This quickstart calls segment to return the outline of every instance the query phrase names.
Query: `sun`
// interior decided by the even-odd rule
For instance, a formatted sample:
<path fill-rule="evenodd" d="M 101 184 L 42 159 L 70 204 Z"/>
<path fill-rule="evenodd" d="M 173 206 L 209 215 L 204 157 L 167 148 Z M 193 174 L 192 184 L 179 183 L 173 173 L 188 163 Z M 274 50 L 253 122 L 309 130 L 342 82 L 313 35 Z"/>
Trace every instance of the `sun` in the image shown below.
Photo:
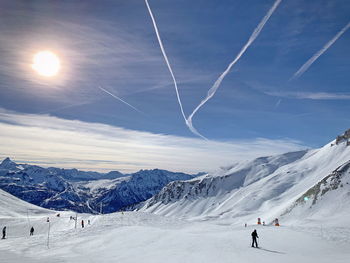
<path fill-rule="evenodd" d="M 56 54 L 50 51 L 41 51 L 37 53 L 36 53 L 33 58 L 33 62 L 32 67 L 39 75 L 47 77 L 52 77 L 57 75 L 60 70 L 61 66 L 59 58 Z"/>

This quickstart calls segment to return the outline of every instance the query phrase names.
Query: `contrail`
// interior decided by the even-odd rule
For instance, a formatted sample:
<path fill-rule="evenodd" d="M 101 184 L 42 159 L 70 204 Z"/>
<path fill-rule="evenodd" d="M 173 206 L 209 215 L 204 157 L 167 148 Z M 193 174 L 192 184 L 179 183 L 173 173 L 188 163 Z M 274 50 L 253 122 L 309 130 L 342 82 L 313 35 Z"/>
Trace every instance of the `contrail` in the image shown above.
<path fill-rule="evenodd" d="M 179 94 L 177 82 L 173 72 L 166 53 L 161 39 L 160 36 L 156 21 L 155 20 L 153 13 L 148 2 L 148 0 L 145 0 L 145 3 L 149 12 L 154 28 L 159 44 L 162 53 L 170 73 L 172 77 L 177 97 L 181 112 L 186 124 L 189 128 L 191 132 L 198 136 L 202 137 L 204 139 L 208 139 L 203 136 L 193 127 L 191 122 L 188 121 L 184 112 L 180 96 Z"/>
<path fill-rule="evenodd" d="M 275 105 L 275 108 L 278 108 L 282 101 L 282 99 L 279 99 Z"/>
<path fill-rule="evenodd" d="M 229 72 L 234 65 L 238 62 L 241 57 L 249 47 L 255 40 L 259 35 L 266 23 L 274 12 L 281 2 L 283 0 L 276 0 L 272 7 L 270 9 L 255 29 L 245 45 L 243 47 L 236 57 L 229 65 L 227 68 L 220 76 L 215 82 L 214 84 L 209 90 L 205 99 L 203 99 L 200 103 L 193 111 L 187 120 L 187 124 L 189 125 L 190 129 L 194 129 L 192 122 L 192 118 L 201 107 L 210 99 L 214 96 L 221 83 L 225 77 Z"/>
<path fill-rule="evenodd" d="M 108 91 L 104 89 L 100 86 L 98 88 L 106 93 L 110 95 L 116 99 L 122 102 L 130 107 L 136 111 L 142 114 L 145 114 L 133 106 L 117 96 Z"/>
<path fill-rule="evenodd" d="M 302 65 L 298 71 L 292 76 L 290 80 L 292 80 L 298 78 L 304 73 L 305 73 L 312 64 L 326 51 L 346 32 L 349 28 L 350 26 L 350 22 L 338 32 L 326 45 L 324 45 L 322 49 L 321 49 L 310 58 L 306 63 Z"/>

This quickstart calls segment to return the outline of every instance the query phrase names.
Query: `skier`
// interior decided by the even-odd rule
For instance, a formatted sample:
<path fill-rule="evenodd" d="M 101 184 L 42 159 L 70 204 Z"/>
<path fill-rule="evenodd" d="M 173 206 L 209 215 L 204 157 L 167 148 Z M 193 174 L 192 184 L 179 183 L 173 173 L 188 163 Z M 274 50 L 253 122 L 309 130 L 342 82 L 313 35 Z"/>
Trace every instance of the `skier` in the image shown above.
<path fill-rule="evenodd" d="M 258 248 L 257 239 L 258 238 L 259 238 L 256 230 L 255 230 L 251 233 L 252 239 L 252 247 L 254 247 L 254 242 L 256 246 L 256 248 Z"/>
<path fill-rule="evenodd" d="M 4 226 L 2 231 L 3 237 L 2 235 L 2 239 L 5 239 L 6 237 L 6 226 Z"/>
<path fill-rule="evenodd" d="M 82 228 L 84 228 L 84 220 L 82 220 L 81 223 Z"/>
<path fill-rule="evenodd" d="M 88 225 L 90 225 L 90 220 L 88 220 Z"/>
<path fill-rule="evenodd" d="M 247 223 L 245 223 L 245 227 L 247 227 Z"/>
<path fill-rule="evenodd" d="M 30 230 L 30 236 L 33 236 L 34 234 L 34 227 L 32 226 Z"/>

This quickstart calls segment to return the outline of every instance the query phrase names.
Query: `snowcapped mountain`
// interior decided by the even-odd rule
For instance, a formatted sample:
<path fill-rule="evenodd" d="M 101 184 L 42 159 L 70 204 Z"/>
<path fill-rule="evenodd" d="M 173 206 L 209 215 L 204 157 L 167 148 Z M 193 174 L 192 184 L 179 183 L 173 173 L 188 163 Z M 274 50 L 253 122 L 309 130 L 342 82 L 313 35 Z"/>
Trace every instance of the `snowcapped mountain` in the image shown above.
<path fill-rule="evenodd" d="M 152 198 L 146 201 L 144 205 L 140 210 L 168 216 L 175 215 L 185 218 L 198 219 L 218 218 L 224 220 L 235 218 L 239 224 L 246 222 L 256 222 L 256 216 L 260 217 L 267 222 L 272 222 L 274 218 L 284 215 L 282 220 L 289 220 L 297 218 L 305 219 L 316 213 L 320 215 L 326 211 L 333 212 L 343 210 L 342 214 L 350 215 L 349 188 L 347 183 L 349 179 L 348 171 L 350 156 L 350 147 L 346 135 L 350 132 L 346 132 L 343 136 L 319 149 L 303 151 L 256 159 L 250 162 L 237 163 L 230 167 L 224 168 L 214 174 L 209 174 L 186 181 L 171 182 Z M 316 200 L 312 209 L 300 208 L 303 198 L 310 194 L 308 204 Z M 339 198 L 342 204 L 334 208 Z M 332 209 L 327 208 L 327 204 L 334 204 Z M 342 216 L 338 216 L 337 222 L 341 221 Z"/>
<path fill-rule="evenodd" d="M 24 200 L 42 207 L 53 209 L 71 210 L 72 211 L 99 213 L 102 205 L 102 212 L 112 212 L 117 211 L 123 208 L 146 200 L 151 197 L 159 191 L 168 183 L 175 180 L 185 180 L 193 178 L 195 176 L 182 173 L 175 173 L 163 170 L 142 170 L 136 173 L 127 175 L 114 171 L 105 174 L 101 173 L 80 171 L 75 169 L 43 168 L 35 165 L 21 164 L 17 164 L 6 157 L 0 165 L 0 188 Z"/>
<path fill-rule="evenodd" d="M 259 158 L 250 162 L 242 162 L 222 169 L 216 173 L 167 184 L 158 194 L 146 201 L 140 211 L 113 213 L 106 215 L 76 214 L 69 211 L 61 212 L 59 217 L 56 212 L 37 207 L 0 190 L 0 227 L 7 226 L 6 239 L 0 242 L 1 259 L 5 262 L 110 262 L 123 261 L 131 263 L 143 261 L 148 262 L 179 262 L 185 258 L 192 262 L 232 262 L 233 257 L 239 262 L 258 262 L 262 258 L 270 263 L 279 262 L 310 262 L 315 263 L 348 262 L 349 256 L 350 229 L 348 225 L 348 217 L 350 213 L 350 150 L 348 140 L 337 140 L 319 149 L 290 153 L 269 157 Z M 110 179 L 82 181 L 64 179 L 79 197 L 89 194 L 107 202 L 123 197 L 123 192 L 138 191 L 143 193 L 142 198 L 146 198 L 150 190 L 157 185 L 159 176 L 162 182 L 180 178 L 187 179 L 185 175 L 180 175 L 160 170 L 152 170 Z M 6 158 L 1 170 L 1 179 L 12 177 L 28 182 L 34 180 L 39 188 L 41 178 L 46 178 L 38 167 L 34 167 L 31 175 L 25 175 L 28 165 L 18 165 Z M 250 235 L 254 228 L 259 232 L 259 249 L 251 249 Z M 278 216 L 282 227 L 256 225 L 257 216 L 268 224 Z M 50 174 L 46 177 L 61 177 L 50 182 L 54 187 L 63 177 L 56 174 Z M 29 238 L 29 230 L 32 225 L 35 229 L 35 235 Z M 77 220 L 72 220 L 72 215 L 77 216 Z M 93 199 L 87 199 L 88 206 Z M 82 227 L 83 219 L 86 224 Z"/>
<path fill-rule="evenodd" d="M 261 157 L 249 162 L 236 163 L 236 164 L 228 168 L 224 168 L 216 174 L 212 175 L 206 175 L 187 182 L 186 181 L 174 182 L 170 183 L 167 187 L 163 188 L 161 192 L 147 202 L 148 207 L 160 201 L 165 204 L 182 199 L 192 199 L 200 197 L 203 198 L 216 196 L 224 194 L 232 190 L 251 184 L 272 173 L 282 166 L 295 161 L 305 155 L 307 151 L 299 151 L 297 152 L 293 152 L 271 157 Z"/>
<path fill-rule="evenodd" d="M 284 216 L 292 217 L 299 221 L 303 218 L 306 218 L 310 221 L 319 221 L 323 218 L 327 218 L 328 222 L 328 225 L 338 225 L 341 220 L 343 225 L 347 225 L 348 223 L 350 198 L 350 160 L 339 167 L 308 190 L 294 202 L 284 214 Z"/>
<path fill-rule="evenodd" d="M 103 212 L 108 213 L 117 211 L 126 207 L 140 203 L 150 198 L 161 190 L 166 185 L 170 182 L 180 180 L 186 180 L 194 178 L 196 176 L 182 173 L 175 173 L 163 170 L 156 169 L 152 170 L 142 170 L 133 174 L 113 180 L 104 180 L 84 182 L 75 184 L 76 188 L 81 195 L 87 192 L 92 193 L 92 197 L 88 204 L 91 209 L 98 212 L 102 203 Z"/>

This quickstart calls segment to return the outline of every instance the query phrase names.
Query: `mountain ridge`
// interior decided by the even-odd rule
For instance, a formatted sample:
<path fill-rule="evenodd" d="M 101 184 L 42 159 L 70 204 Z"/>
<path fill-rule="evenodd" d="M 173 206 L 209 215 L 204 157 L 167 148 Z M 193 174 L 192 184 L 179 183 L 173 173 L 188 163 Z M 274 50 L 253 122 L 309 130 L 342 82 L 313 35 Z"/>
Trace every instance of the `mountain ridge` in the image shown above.
<path fill-rule="evenodd" d="M 190 179 L 196 176 L 183 173 L 175 173 L 160 169 L 142 170 L 132 174 L 123 174 L 117 171 L 112 171 L 108 173 L 89 172 L 81 171 L 74 169 L 64 169 L 52 167 L 44 168 L 36 165 L 22 164 L 17 164 L 9 158 L 5 158 L 0 165 L 0 188 L 26 201 L 39 206 L 51 209 L 64 210 L 68 209 L 80 212 L 100 213 L 103 206 L 102 212 L 114 212 L 124 208 L 146 200 L 156 193 L 164 186 L 168 183 L 174 180 L 181 180 Z"/>
<path fill-rule="evenodd" d="M 139 210 L 167 216 L 178 216 L 182 218 L 204 220 L 210 218 L 214 218 L 225 221 L 234 218 L 240 223 L 255 221 L 257 213 L 267 222 L 272 222 L 277 217 L 283 216 L 284 220 L 288 220 L 288 216 L 284 212 L 299 198 L 304 195 L 307 190 L 313 187 L 338 168 L 350 161 L 350 148 L 347 140 L 338 140 L 337 144 L 333 141 L 318 149 L 285 154 L 269 157 L 259 158 L 247 163 L 239 164 L 223 169 L 215 174 L 210 174 L 187 181 L 171 182 L 152 198 L 146 201 Z M 346 213 L 350 214 L 350 205 L 345 205 Z M 327 210 L 327 207 L 319 207 L 320 210 Z M 304 217 L 310 216 L 304 211 Z"/>

